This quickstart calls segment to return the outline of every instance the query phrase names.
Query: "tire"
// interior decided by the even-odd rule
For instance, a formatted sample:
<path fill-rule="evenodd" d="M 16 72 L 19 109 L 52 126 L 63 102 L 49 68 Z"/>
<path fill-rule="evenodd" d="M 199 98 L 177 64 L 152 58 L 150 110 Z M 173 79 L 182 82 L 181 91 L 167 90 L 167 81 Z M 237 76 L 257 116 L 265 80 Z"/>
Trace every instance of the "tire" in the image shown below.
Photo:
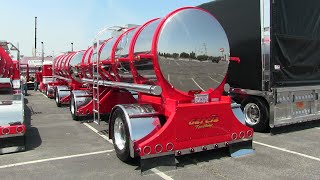
<path fill-rule="evenodd" d="M 71 115 L 73 120 L 78 121 L 79 120 L 79 116 L 76 115 L 76 109 L 75 102 L 72 94 L 70 97 L 70 109 Z"/>
<path fill-rule="evenodd" d="M 23 144 L 25 148 L 24 147 L 24 151 L 27 151 L 27 145 L 26 138 L 27 140 L 26 135 L 25 133 L 23 137 L 24 144 Z"/>
<path fill-rule="evenodd" d="M 55 99 L 57 107 L 61 107 L 61 103 L 60 102 L 58 90 L 56 88 L 55 95 Z"/>
<path fill-rule="evenodd" d="M 47 97 L 47 98 L 51 98 L 49 97 L 48 84 L 46 87 L 45 93 Z"/>
<path fill-rule="evenodd" d="M 128 162 L 132 161 L 132 159 L 130 155 L 129 142 L 130 137 L 129 130 L 125 117 L 124 112 L 120 109 L 118 108 L 113 112 L 111 120 L 111 126 L 112 130 L 111 131 L 112 135 L 112 139 L 117 156 L 120 160 L 124 162 Z"/>
<path fill-rule="evenodd" d="M 254 131 L 261 132 L 266 132 L 269 128 L 269 112 L 267 104 L 260 98 L 252 97 L 250 97 L 246 99 L 241 103 L 241 108 L 243 111 L 245 117 L 245 121 L 246 125 L 254 129 Z"/>

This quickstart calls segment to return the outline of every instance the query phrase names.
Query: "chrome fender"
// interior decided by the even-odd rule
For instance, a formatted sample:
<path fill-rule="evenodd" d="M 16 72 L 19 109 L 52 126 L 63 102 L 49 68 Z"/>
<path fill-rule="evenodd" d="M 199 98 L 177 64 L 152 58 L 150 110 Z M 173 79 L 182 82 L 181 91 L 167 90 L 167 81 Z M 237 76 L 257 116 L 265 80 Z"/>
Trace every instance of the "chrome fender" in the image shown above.
<path fill-rule="evenodd" d="M 68 87 L 66 86 L 56 86 L 55 89 L 55 93 L 58 93 L 59 103 L 61 99 L 65 97 L 70 95 L 70 91 Z M 57 98 L 56 96 L 55 98 Z"/>
<path fill-rule="evenodd" d="M 243 112 L 240 107 L 241 107 L 241 105 L 234 102 L 232 103 L 231 104 L 231 108 L 235 117 L 243 124 L 245 125 L 245 117 Z"/>
<path fill-rule="evenodd" d="M 143 138 L 149 134 L 153 131 L 157 129 L 157 125 L 154 123 L 155 121 L 160 123 L 160 121 L 158 117 L 157 118 L 157 113 L 150 104 L 127 104 L 125 105 L 117 105 L 112 109 L 111 114 L 109 121 L 109 130 L 113 126 L 110 121 L 115 110 L 115 109 L 120 108 L 123 112 L 125 116 L 125 120 L 127 123 L 129 131 L 130 137 L 129 141 L 130 155 L 133 158 L 138 156 L 135 152 L 134 147 L 134 142 Z M 108 138 L 112 139 L 112 133 L 110 133 Z"/>
<path fill-rule="evenodd" d="M 73 89 L 72 94 L 75 104 L 75 112 L 77 112 L 78 108 L 87 104 L 92 100 L 92 96 L 91 96 L 89 91 L 79 90 L 74 90 Z"/>
<path fill-rule="evenodd" d="M 47 87 L 46 96 L 52 98 L 54 96 L 55 92 L 54 86 L 53 86 L 49 84 L 47 84 Z"/>

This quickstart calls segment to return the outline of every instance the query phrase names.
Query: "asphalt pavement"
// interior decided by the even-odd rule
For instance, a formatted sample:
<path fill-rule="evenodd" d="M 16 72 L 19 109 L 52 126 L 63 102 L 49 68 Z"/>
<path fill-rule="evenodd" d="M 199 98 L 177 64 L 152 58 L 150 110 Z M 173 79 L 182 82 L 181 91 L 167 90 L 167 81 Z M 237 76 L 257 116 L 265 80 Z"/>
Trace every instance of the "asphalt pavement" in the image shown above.
<path fill-rule="evenodd" d="M 155 168 L 147 175 L 141 175 L 139 161 L 128 164 L 121 162 L 116 156 L 113 146 L 107 137 L 108 133 L 108 127 L 105 121 L 99 125 L 92 123 L 86 123 L 72 120 L 68 107 L 57 108 L 54 100 L 49 99 L 39 92 L 29 91 L 30 95 L 26 97 L 25 113 L 29 125 L 27 133 L 27 150 L 23 152 L 0 155 L 0 171 L 1 179 L 124 179 L 219 179 L 320 179 L 320 125 L 313 123 L 297 125 L 283 128 L 273 135 L 269 133 L 255 133 L 253 146 L 257 153 L 237 158 L 230 158 L 226 149 L 222 149 L 183 156 L 177 158 L 177 168 L 166 171 Z"/>

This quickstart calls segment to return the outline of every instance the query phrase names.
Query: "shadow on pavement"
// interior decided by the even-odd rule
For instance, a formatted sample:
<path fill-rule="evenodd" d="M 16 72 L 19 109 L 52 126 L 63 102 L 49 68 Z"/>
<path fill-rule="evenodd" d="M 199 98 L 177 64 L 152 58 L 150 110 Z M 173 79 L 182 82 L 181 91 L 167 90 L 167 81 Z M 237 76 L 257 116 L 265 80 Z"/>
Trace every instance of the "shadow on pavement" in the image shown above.
<path fill-rule="evenodd" d="M 211 150 L 195 153 L 186 155 L 184 155 L 177 157 L 176 158 L 178 162 L 177 164 L 177 168 L 179 167 L 183 167 L 189 165 L 196 165 L 200 163 L 207 162 L 223 158 L 230 158 L 230 154 L 228 148 L 223 148 L 219 149 Z"/>
<path fill-rule="evenodd" d="M 26 151 L 34 149 L 38 147 L 42 144 L 42 141 L 38 130 L 36 127 L 32 127 L 31 123 L 32 111 L 27 105 L 29 100 L 25 99 L 25 104 L 24 108 L 25 116 L 25 124 L 27 128 L 26 135 Z"/>
<path fill-rule="evenodd" d="M 197 165 L 201 163 L 208 162 L 215 160 L 226 158 L 231 158 L 230 155 L 228 148 L 219 148 L 221 149 L 217 149 L 200 152 L 191 154 L 184 155 L 175 157 L 176 165 L 177 166 L 167 165 L 168 166 L 169 167 L 165 167 L 166 165 L 162 166 L 163 165 L 157 166 L 155 167 L 163 172 L 175 170 L 181 168 L 183 168 L 190 165 Z M 133 166 L 138 166 L 134 169 L 136 170 L 141 170 L 140 164 L 140 160 L 138 159 L 134 159 L 133 161 L 127 162 L 127 164 Z M 145 175 L 150 174 L 154 174 L 154 172 L 150 172 L 148 169 L 144 174 Z"/>
<path fill-rule="evenodd" d="M 317 120 L 313 121 L 301 123 L 294 124 L 286 126 L 274 128 L 270 130 L 271 135 L 275 135 L 279 134 L 288 133 L 292 132 L 305 130 L 307 129 L 311 129 L 316 127 L 320 127 L 320 120 Z"/>

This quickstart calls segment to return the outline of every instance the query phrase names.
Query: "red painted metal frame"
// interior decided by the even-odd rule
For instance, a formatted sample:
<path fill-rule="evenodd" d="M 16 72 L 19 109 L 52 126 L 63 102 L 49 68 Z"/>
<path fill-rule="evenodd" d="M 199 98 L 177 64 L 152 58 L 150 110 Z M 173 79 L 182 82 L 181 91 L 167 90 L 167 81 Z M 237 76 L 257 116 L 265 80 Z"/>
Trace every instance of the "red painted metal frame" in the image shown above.
<path fill-rule="evenodd" d="M 160 19 L 161 18 L 156 18 L 147 22 L 138 28 L 135 34 L 134 34 L 130 43 L 129 52 L 129 56 L 131 72 L 134 78 L 134 82 L 138 84 L 139 84 L 144 81 L 142 80 L 145 79 L 140 76 L 139 75 L 133 63 L 136 59 L 135 55 L 134 54 L 134 47 L 138 37 L 139 37 L 140 34 L 144 29 L 147 26 L 151 23 L 155 21 Z"/>
<path fill-rule="evenodd" d="M 227 143 L 246 138 L 250 139 L 253 135 L 253 130 L 240 122 L 233 113 L 231 105 L 231 98 L 227 96 L 223 96 L 223 89 L 225 84 L 226 78 L 223 81 L 216 89 L 209 89 L 206 91 L 194 91 L 184 92 L 180 91 L 171 85 L 163 76 L 158 61 L 157 45 L 163 27 L 170 17 L 183 10 L 194 9 L 207 12 L 199 8 L 193 7 L 186 7 L 175 10 L 161 19 L 153 36 L 151 50 L 151 55 L 139 54 L 134 56 L 134 47 L 138 37 L 145 27 L 159 19 L 154 19 L 141 26 L 137 29 L 132 37 L 129 48 L 129 54 L 127 58 L 115 59 L 115 55 L 118 44 L 125 34 L 129 33 L 133 28 L 123 33 L 117 38 L 112 47 L 111 56 L 110 60 L 101 61 L 101 65 L 106 64 L 111 65 L 111 70 L 115 74 L 114 79 L 110 77 L 104 77 L 104 79 L 114 81 L 120 81 L 121 79 L 118 74 L 117 67 L 119 61 L 129 62 L 134 81 L 138 84 L 144 81 L 135 68 L 134 63 L 137 60 L 135 56 L 147 57 L 152 59 L 154 69 L 157 79 L 157 83 L 162 89 L 162 94 L 159 96 L 155 96 L 138 92 L 138 100 L 135 99 L 131 93 L 116 88 L 104 87 L 100 87 L 100 107 L 101 113 L 109 113 L 114 106 L 118 104 L 146 103 L 151 104 L 158 114 L 163 115 L 166 120 L 162 128 L 159 122 L 154 122 L 154 131 L 145 137 L 139 140 L 134 142 L 134 149 L 141 157 L 149 154 L 142 151 L 146 147 L 151 147 L 150 154 L 157 154 L 155 150 L 157 146 L 165 147 L 169 144 L 173 144 L 173 148 L 169 150 L 163 148 L 162 152 L 176 151 L 196 147 L 222 143 Z M 92 77 L 91 57 L 92 58 L 93 49 L 91 46 L 84 54 L 80 68 L 82 77 L 88 78 L 86 73 L 90 72 Z M 210 100 L 215 98 L 215 101 L 202 104 L 196 104 L 192 102 L 196 93 L 208 94 Z M 93 104 L 93 100 L 89 103 L 77 109 L 77 115 L 87 115 L 92 114 Z M 63 57 L 56 64 L 64 62 Z M 109 130 L 113 126 L 109 122 Z M 57 69 L 62 68 L 57 64 Z M 103 47 L 100 48 L 99 56 Z"/>
<path fill-rule="evenodd" d="M 4 49 L 0 47 L 0 75 L 2 75 L 2 77 L 12 78 L 13 73 L 14 69 L 13 62 L 9 55 L 7 53 Z"/>
<path fill-rule="evenodd" d="M 113 107 L 118 104 L 128 104 L 137 103 L 137 102 L 131 94 L 131 93 L 114 88 L 102 87 L 100 90 L 100 102 L 99 100 L 100 106 L 100 112 L 101 114 L 105 114 L 110 113 Z M 93 102 L 95 101 L 90 101 L 89 103 L 82 107 L 78 108 L 77 113 L 79 115 L 89 115 L 93 114 L 92 109 L 93 111 Z"/>
<path fill-rule="evenodd" d="M 100 108 L 100 113 L 103 114 L 110 113 L 113 107 L 118 104 L 126 104 L 135 103 L 137 102 L 134 98 L 129 92 L 125 91 L 120 91 L 119 89 L 115 88 L 105 87 L 101 86 L 99 90 L 101 92 L 99 96 L 100 102 L 99 100 Z M 105 71 L 100 65 L 100 70 L 105 72 L 106 73 L 108 77 L 104 77 L 103 73 L 99 74 L 106 80 L 116 81 L 120 81 L 120 77 L 117 75 L 117 71 L 115 67 L 117 63 L 117 60 L 113 57 L 115 57 L 116 49 L 120 41 L 123 37 L 126 34 L 135 29 L 136 28 L 130 28 L 125 32 L 120 35 L 116 40 L 112 47 L 111 54 L 111 59 L 108 59 L 101 61 L 101 64 L 107 65 L 111 65 L 112 69 L 111 69 L 115 75 L 115 77 L 111 76 L 109 72 Z M 89 103 L 77 109 L 77 114 L 81 116 L 85 115 L 89 115 L 93 114 L 92 110 L 94 101 L 92 99 Z M 90 67 L 90 71 L 92 68 L 92 63 L 88 63 L 90 64 L 85 64 L 81 66 L 83 68 L 82 72 L 86 72 L 86 68 Z M 109 42 L 110 42 L 111 38 L 107 40 L 106 40 L 103 46 L 100 47 L 98 55 L 102 52 L 103 47 Z M 91 59 L 93 55 L 91 55 L 89 59 Z"/>
<path fill-rule="evenodd" d="M 153 105 L 159 113 L 164 115 L 167 120 L 162 129 L 155 125 L 155 130 L 146 137 L 138 141 L 134 142 L 134 148 L 140 156 L 145 156 L 143 149 L 146 147 L 151 147 L 151 151 L 150 154 L 156 154 L 155 148 L 158 146 L 166 147 L 167 144 L 173 144 L 173 151 L 226 142 L 226 143 L 243 138 L 250 138 L 253 134 L 253 130 L 250 128 L 242 124 L 234 115 L 231 108 L 231 98 L 227 96 L 222 96 L 224 86 L 226 78 L 223 81 L 219 87 L 215 89 L 210 89 L 205 92 L 199 92 L 209 95 L 209 99 L 214 98 L 219 100 L 216 102 L 211 102 L 203 104 L 196 104 L 192 103 L 194 96 L 187 92 L 181 92 L 170 85 L 163 76 L 158 62 L 157 49 L 158 40 L 162 29 L 166 21 L 178 12 L 188 9 L 197 9 L 203 11 L 202 9 L 193 7 L 184 7 L 174 11 L 161 20 L 154 34 L 152 42 L 151 56 L 153 61 L 154 69 L 157 77 L 158 83 L 162 88 L 162 93 L 161 97 L 156 97 L 140 93 L 139 96 L 139 103 L 148 103 Z M 130 54 L 130 59 L 134 60 L 133 54 L 134 52 L 134 45 L 138 35 L 143 29 L 145 26 L 144 24 L 137 32 L 131 43 Z M 133 70 L 135 79 L 139 75 Z M 232 137 L 234 134 L 238 135 L 236 139 Z M 164 147 L 162 152 L 168 152 Z M 244 133 L 242 137 L 239 133 Z M 134 82 L 139 83 L 137 79 Z M 135 68 L 132 64 L 132 69 Z M 250 133 L 245 133 L 243 132 L 252 132 Z"/>

